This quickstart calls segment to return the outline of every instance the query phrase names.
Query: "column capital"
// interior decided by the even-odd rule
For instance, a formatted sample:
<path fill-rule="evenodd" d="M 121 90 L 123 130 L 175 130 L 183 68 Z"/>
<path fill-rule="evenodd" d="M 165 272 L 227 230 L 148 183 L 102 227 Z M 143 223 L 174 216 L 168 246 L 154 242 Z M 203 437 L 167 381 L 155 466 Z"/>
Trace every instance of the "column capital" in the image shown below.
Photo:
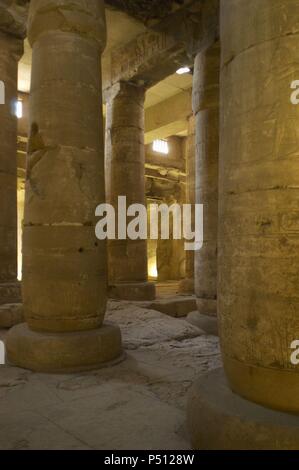
<path fill-rule="evenodd" d="M 106 46 L 106 20 L 103 0 L 31 0 L 30 4 L 28 24 L 28 37 L 31 47 L 41 34 L 51 31 L 68 33 L 72 33 L 87 39 L 96 41 L 103 52 Z"/>
<path fill-rule="evenodd" d="M 136 97 L 141 98 L 139 99 L 145 98 L 145 94 L 146 90 L 144 86 L 143 85 L 139 85 L 133 82 L 125 81 L 119 81 L 110 87 L 105 90 L 104 89 L 104 94 L 103 98 L 106 103 L 111 101 L 111 100 L 115 99 L 115 97 L 121 94 L 126 95 L 133 93 Z"/>
<path fill-rule="evenodd" d="M 209 108 L 217 108 L 219 105 L 219 82 L 218 78 L 220 73 L 220 44 L 217 40 L 214 44 L 204 51 L 198 53 L 195 59 L 194 68 L 193 90 L 192 101 L 193 112 L 195 115 L 201 110 Z"/>
<path fill-rule="evenodd" d="M 0 32 L 14 36 L 20 39 L 24 39 L 26 35 L 26 25 L 28 9 L 29 1 L 27 0 L 15 1 L 17 0 L 0 0 Z"/>

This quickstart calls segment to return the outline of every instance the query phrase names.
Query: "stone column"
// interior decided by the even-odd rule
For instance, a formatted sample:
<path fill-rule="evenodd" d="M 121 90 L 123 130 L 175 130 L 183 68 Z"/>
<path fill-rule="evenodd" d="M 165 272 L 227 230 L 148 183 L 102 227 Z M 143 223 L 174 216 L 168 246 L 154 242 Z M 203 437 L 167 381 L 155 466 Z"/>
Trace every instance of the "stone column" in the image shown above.
<path fill-rule="evenodd" d="M 17 280 L 17 162 L 16 158 L 17 152 L 17 129 L 16 106 L 18 94 L 18 62 L 23 53 L 23 40 L 26 31 L 24 18 L 18 14 L 11 2 L 5 2 L 5 6 L 0 5 L 0 80 L 4 83 L 5 99 L 5 104 L 0 104 L 0 225 L 0 328 L 8 328 L 22 321 L 22 313 L 20 285 Z"/>
<path fill-rule="evenodd" d="M 38 371 L 53 372 L 75 371 L 96 368 L 109 361 L 117 360 L 121 353 L 121 337 L 118 327 L 103 324 L 106 307 L 106 248 L 104 243 L 97 240 L 95 234 L 95 207 L 105 201 L 103 133 L 102 129 L 101 54 L 105 46 L 106 36 L 105 16 L 103 2 L 94 0 L 31 0 L 28 27 L 28 37 L 33 50 L 30 114 L 31 132 L 29 140 L 25 204 L 23 247 L 23 292 L 26 323 L 11 329 L 7 339 L 7 352 L 9 361 L 16 365 Z"/>
<path fill-rule="evenodd" d="M 198 382 L 190 397 L 188 414 L 194 445 L 202 448 L 241 449 L 298 449 L 299 441 L 298 411 L 299 371 L 296 361 L 291 362 L 292 342 L 299 339 L 298 253 L 299 239 L 298 225 L 299 185 L 298 130 L 299 106 L 291 103 L 291 83 L 299 78 L 298 50 L 299 32 L 299 13 L 297 1 L 281 0 L 221 0 L 221 42 L 222 46 L 219 193 L 219 253 L 218 310 L 223 362 L 228 384 L 221 373 L 213 373 Z M 221 432 L 216 426 L 221 422 Z"/>
<path fill-rule="evenodd" d="M 195 119 L 193 115 L 188 118 L 188 134 L 186 144 L 186 203 L 194 206 L 195 202 Z M 194 251 L 185 251 L 186 261 L 186 271 L 185 278 L 181 281 L 179 286 L 180 292 L 185 293 L 194 293 Z"/>
<path fill-rule="evenodd" d="M 142 204 L 146 208 L 145 187 L 145 159 L 144 136 L 144 108 L 145 90 L 130 83 L 120 82 L 111 89 L 107 101 L 106 136 L 106 187 L 107 201 L 118 211 L 118 196 L 126 196 L 127 207 L 133 204 Z M 110 293 L 112 297 L 127 300 L 150 300 L 155 298 L 155 284 L 148 282 L 147 249 L 147 240 L 131 240 L 127 238 L 109 241 L 108 257 Z"/>
<path fill-rule="evenodd" d="M 299 79 L 298 52 L 298 32 L 299 10 L 296 2 L 285 0 L 272 1 L 268 0 L 246 2 L 246 0 L 222 2 L 222 33 L 223 45 L 221 94 L 223 107 L 221 137 L 221 164 L 220 179 L 222 198 L 220 206 L 219 301 L 222 347 L 225 370 L 234 391 L 249 399 L 264 405 L 288 411 L 299 411 L 298 393 L 299 389 L 299 368 L 291 364 L 291 343 L 299 338 L 299 308 L 298 285 L 299 264 L 298 249 L 299 239 L 298 228 L 299 182 L 298 137 L 299 107 L 290 102 L 292 80 Z M 256 23 L 252 22 L 253 17 L 258 19 Z"/>
<path fill-rule="evenodd" d="M 217 240 L 218 218 L 218 170 L 219 148 L 219 84 L 220 62 L 220 48 L 218 42 L 210 48 L 196 56 L 194 68 L 193 97 L 193 108 L 195 116 L 196 138 L 196 155 L 195 159 L 196 173 L 196 203 L 204 205 L 203 233 L 204 238 L 202 250 L 195 252 L 195 290 L 199 315 L 192 313 L 190 320 L 208 332 L 217 332 Z"/>
<path fill-rule="evenodd" d="M 185 270 L 185 260 L 184 239 L 174 239 L 174 220 L 173 213 L 170 213 L 169 220 L 169 239 L 162 239 L 162 217 L 159 224 L 157 247 L 157 260 L 158 282 L 176 281 L 181 280 Z M 180 191 L 175 188 L 173 194 L 165 195 L 163 200 L 158 203 L 163 204 L 169 207 L 176 205 L 182 206 L 185 198 L 184 191 L 180 195 Z"/>

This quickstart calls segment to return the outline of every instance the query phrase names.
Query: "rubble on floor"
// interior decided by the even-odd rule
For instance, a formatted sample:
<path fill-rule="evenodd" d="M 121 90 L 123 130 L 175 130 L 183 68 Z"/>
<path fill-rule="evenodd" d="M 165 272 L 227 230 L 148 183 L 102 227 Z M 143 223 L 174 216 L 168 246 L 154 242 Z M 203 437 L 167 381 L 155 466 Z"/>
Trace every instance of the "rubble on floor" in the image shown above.
<path fill-rule="evenodd" d="M 132 449 L 189 449 L 190 445 L 185 426 L 187 393 L 197 376 L 205 372 L 219 367 L 221 362 L 218 341 L 216 337 L 204 335 L 201 330 L 182 319 L 176 319 L 161 313 L 126 302 L 110 301 L 106 321 L 116 323 L 121 327 L 126 357 L 124 361 L 113 367 L 86 373 L 63 375 L 53 375 L 39 374 L 8 366 L 0 366 L 0 449 L 115 449 L 119 450 Z M 0 338 L 6 336 L 1 331 Z"/>

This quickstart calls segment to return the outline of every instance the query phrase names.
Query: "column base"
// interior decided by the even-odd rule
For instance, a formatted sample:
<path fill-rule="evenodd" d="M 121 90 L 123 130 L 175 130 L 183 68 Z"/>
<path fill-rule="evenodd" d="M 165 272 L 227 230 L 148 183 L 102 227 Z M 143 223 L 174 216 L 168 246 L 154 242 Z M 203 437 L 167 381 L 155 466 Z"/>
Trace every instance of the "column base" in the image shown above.
<path fill-rule="evenodd" d="M 0 283 L 0 305 L 20 303 L 21 301 L 21 285 L 20 283 L 16 281 L 17 282 L 5 283 Z"/>
<path fill-rule="evenodd" d="M 245 399 L 266 407 L 288 413 L 294 413 L 299 415 L 299 377 L 297 369 L 285 369 L 274 367 L 267 367 L 251 365 L 239 361 L 223 354 L 223 359 L 224 369 L 229 383 L 232 390 L 237 393 Z"/>
<path fill-rule="evenodd" d="M 7 329 L 12 327 L 24 321 L 23 308 L 21 302 L 21 285 L 17 280 L 16 282 L 0 283 L 0 329 Z"/>
<path fill-rule="evenodd" d="M 156 288 L 154 283 L 148 282 L 143 282 L 137 283 L 118 283 L 110 286 L 109 291 L 109 297 L 113 299 L 120 300 L 134 301 L 155 300 L 156 296 Z"/>
<path fill-rule="evenodd" d="M 96 369 L 118 362 L 124 358 L 123 354 L 121 340 L 121 333 L 118 327 L 107 323 L 98 329 L 79 332 L 63 333 L 40 333 L 30 330 L 27 324 L 24 323 L 11 329 L 7 335 L 6 340 L 6 354 L 8 362 L 16 366 L 38 372 L 53 373 L 67 373 L 84 371 Z"/>
<path fill-rule="evenodd" d="M 299 446 L 299 416 L 273 411 L 243 399 L 232 392 L 229 388 L 223 369 L 217 369 L 202 376 L 195 384 L 189 393 L 187 411 L 187 422 L 192 441 L 193 448 L 203 450 L 297 450 Z"/>
<path fill-rule="evenodd" d="M 196 299 L 198 312 L 201 314 L 211 316 L 216 316 L 217 314 L 217 300 L 215 299 L 205 299 L 199 298 L 197 297 Z"/>
<path fill-rule="evenodd" d="M 21 323 L 24 322 L 23 305 L 21 304 L 6 304 L 0 306 L 0 329 L 6 329 L 11 328 L 16 325 Z"/>
<path fill-rule="evenodd" d="M 194 278 L 186 278 L 182 280 L 181 280 L 179 284 L 179 293 L 186 294 L 194 294 Z"/>
<path fill-rule="evenodd" d="M 187 321 L 193 325 L 199 328 L 209 335 L 219 336 L 218 327 L 218 321 L 216 316 L 206 315 L 201 314 L 197 311 L 195 311 L 190 313 L 187 317 Z"/>

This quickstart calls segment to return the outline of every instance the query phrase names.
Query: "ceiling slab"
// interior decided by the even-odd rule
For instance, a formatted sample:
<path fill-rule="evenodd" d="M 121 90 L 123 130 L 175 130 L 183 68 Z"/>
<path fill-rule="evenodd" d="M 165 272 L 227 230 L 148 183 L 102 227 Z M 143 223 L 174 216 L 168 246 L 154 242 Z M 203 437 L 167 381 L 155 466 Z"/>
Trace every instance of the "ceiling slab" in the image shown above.
<path fill-rule="evenodd" d="M 107 45 L 102 57 L 103 70 L 104 68 L 109 66 L 109 60 L 112 49 L 119 47 L 119 46 L 130 42 L 139 35 L 144 33 L 148 30 L 142 23 L 122 12 L 108 9 L 106 9 L 107 33 Z M 30 89 L 31 74 L 32 52 L 31 48 L 27 39 L 24 41 L 24 54 L 19 63 L 19 74 L 18 83 L 19 91 L 28 93 Z"/>
<path fill-rule="evenodd" d="M 191 88 L 192 88 L 192 84 L 193 78 L 191 74 L 182 75 L 175 74 L 171 75 L 165 79 L 149 89 L 146 94 L 145 108 L 148 108 L 160 103 L 161 102 Z"/>

